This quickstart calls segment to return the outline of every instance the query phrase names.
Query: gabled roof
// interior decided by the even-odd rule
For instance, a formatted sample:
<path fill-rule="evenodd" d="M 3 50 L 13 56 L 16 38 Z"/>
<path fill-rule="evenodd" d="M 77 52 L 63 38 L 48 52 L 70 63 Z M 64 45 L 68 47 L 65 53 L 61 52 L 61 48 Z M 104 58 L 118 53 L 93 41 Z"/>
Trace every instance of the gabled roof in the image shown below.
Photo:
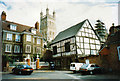
<path fill-rule="evenodd" d="M 20 32 L 18 33 L 26 32 L 31 33 L 30 29 L 31 30 L 33 28 L 35 28 L 30 26 L 20 24 L 18 23 L 13 22 L 9 21 L 8 22 L 7 20 L 3 22 L 2 25 L 2 30 L 5 30 L 13 32 Z M 11 30 L 10 28 L 10 24 L 14 24 L 17 25 L 17 29 L 15 30 Z M 41 36 L 42 38 L 42 34 L 37 30 L 35 35 Z"/>
<path fill-rule="evenodd" d="M 75 36 L 81 27 L 82 27 L 86 20 L 85 20 L 81 22 L 63 31 L 58 34 L 52 42 L 53 43 L 57 42 L 61 40 L 63 40 L 70 37 Z"/>
<path fill-rule="evenodd" d="M 86 21 L 88 21 L 88 22 L 90 25 L 92 29 L 100 41 L 99 37 L 93 28 L 88 19 L 87 19 L 83 21 L 65 30 L 59 33 L 52 42 L 52 44 L 53 44 L 62 40 L 75 36 L 78 32 L 83 26 Z"/>

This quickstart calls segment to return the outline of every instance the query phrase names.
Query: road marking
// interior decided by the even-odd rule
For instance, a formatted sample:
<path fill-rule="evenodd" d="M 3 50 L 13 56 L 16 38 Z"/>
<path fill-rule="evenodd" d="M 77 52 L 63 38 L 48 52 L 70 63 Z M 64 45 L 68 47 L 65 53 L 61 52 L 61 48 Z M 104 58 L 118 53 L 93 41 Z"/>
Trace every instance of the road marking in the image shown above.
<path fill-rule="evenodd" d="M 75 79 L 81 79 L 76 77 L 78 76 L 76 76 L 70 75 L 66 74 L 66 75 Z"/>
<path fill-rule="evenodd" d="M 56 72 L 54 71 L 32 71 L 35 72 Z"/>

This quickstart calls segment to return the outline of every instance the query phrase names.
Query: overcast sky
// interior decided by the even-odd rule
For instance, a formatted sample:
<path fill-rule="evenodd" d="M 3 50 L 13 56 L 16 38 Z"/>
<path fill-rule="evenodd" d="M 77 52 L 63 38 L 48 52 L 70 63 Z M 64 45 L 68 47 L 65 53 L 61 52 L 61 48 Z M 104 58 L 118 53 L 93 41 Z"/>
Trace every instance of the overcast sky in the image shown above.
<path fill-rule="evenodd" d="M 47 4 L 50 11 L 50 13 L 51 15 L 54 9 L 56 13 L 56 24 L 57 32 L 59 32 L 78 23 L 88 18 L 91 23 L 93 27 L 97 19 L 99 19 L 105 23 L 107 29 L 109 30 L 109 29 L 113 22 L 114 23 L 116 24 L 114 25 L 118 25 L 118 2 L 119 0 L 84 0 L 0 0 L 0 14 L 3 11 L 5 11 L 7 15 L 7 20 L 15 22 L 26 25 L 30 26 L 34 26 L 35 22 L 38 21 L 40 22 L 40 13 L 42 9 L 44 15 L 46 13 Z"/>

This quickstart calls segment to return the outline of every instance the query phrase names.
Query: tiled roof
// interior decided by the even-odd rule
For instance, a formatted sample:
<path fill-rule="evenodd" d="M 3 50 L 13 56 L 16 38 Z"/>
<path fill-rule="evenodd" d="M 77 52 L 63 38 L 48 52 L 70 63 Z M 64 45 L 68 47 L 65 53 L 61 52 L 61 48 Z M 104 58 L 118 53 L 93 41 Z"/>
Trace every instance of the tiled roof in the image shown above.
<path fill-rule="evenodd" d="M 75 36 L 81 27 L 82 27 L 86 20 L 85 20 L 81 22 L 63 31 L 58 34 L 52 42 L 53 43 L 63 40 L 70 37 Z"/>
<path fill-rule="evenodd" d="M 19 24 L 14 22 L 8 21 L 4 21 L 2 24 L 2 30 L 6 30 L 16 32 L 23 33 L 21 32 L 26 32 L 31 33 L 30 29 L 33 28 L 35 28 L 30 26 Z M 17 29 L 15 30 L 11 30 L 10 28 L 10 24 L 14 24 L 17 25 Z M 42 35 L 37 29 L 36 34 L 37 35 L 42 36 Z"/>

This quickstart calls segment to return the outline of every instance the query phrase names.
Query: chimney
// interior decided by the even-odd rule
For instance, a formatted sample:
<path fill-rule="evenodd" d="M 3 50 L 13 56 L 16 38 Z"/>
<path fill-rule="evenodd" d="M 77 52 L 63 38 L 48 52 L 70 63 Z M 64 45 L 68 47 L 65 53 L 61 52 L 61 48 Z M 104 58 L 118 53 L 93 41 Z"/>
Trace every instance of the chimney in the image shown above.
<path fill-rule="evenodd" d="M 115 32 L 115 27 L 113 22 L 112 25 L 109 30 L 110 34 L 114 34 Z"/>
<path fill-rule="evenodd" d="M 35 28 L 39 31 L 39 23 L 38 20 L 35 24 Z"/>
<path fill-rule="evenodd" d="M 4 21 L 6 20 L 6 12 L 4 10 L 1 15 L 1 20 Z"/>

